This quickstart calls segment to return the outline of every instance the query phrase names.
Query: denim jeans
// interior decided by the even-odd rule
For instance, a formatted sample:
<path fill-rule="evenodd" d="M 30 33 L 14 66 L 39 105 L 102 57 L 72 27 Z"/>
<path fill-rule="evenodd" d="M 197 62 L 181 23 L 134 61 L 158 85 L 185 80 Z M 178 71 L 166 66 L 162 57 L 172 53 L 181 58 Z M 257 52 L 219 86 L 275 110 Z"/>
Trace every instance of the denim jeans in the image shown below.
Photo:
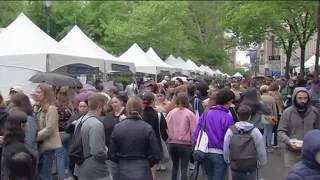
<path fill-rule="evenodd" d="M 55 150 L 47 150 L 40 154 L 39 163 L 39 169 L 40 179 L 43 180 L 52 180 L 52 168 L 55 156 Z"/>
<path fill-rule="evenodd" d="M 265 147 L 269 147 L 273 144 L 271 144 L 272 138 L 273 129 L 273 125 L 269 124 L 268 124 L 264 126 L 264 134 L 263 132 L 264 144 L 267 146 Z"/>
<path fill-rule="evenodd" d="M 169 143 L 169 153 L 171 157 L 172 161 L 172 167 L 171 180 L 177 180 L 178 178 L 178 172 L 180 168 L 181 178 L 179 179 L 183 180 L 187 180 L 188 166 L 190 158 L 190 154 L 192 149 L 192 145 L 176 144 L 171 143 L 170 145 Z"/>
<path fill-rule="evenodd" d="M 232 180 L 256 180 L 257 176 L 257 171 L 251 172 L 238 172 L 232 171 Z"/>
<path fill-rule="evenodd" d="M 207 153 L 206 155 L 205 153 L 205 157 L 202 161 L 203 167 L 207 175 L 208 179 L 209 180 L 225 180 L 226 178 L 226 177 L 228 166 L 226 162 L 224 160 L 223 154 Z"/>
<path fill-rule="evenodd" d="M 69 167 L 69 158 L 68 151 L 70 139 L 70 135 L 64 132 L 60 133 L 59 133 L 62 145 L 62 147 L 56 150 L 56 155 L 55 153 L 56 159 L 56 164 L 58 180 L 64 179 L 67 178 L 65 172 L 66 168 L 68 171 Z"/>

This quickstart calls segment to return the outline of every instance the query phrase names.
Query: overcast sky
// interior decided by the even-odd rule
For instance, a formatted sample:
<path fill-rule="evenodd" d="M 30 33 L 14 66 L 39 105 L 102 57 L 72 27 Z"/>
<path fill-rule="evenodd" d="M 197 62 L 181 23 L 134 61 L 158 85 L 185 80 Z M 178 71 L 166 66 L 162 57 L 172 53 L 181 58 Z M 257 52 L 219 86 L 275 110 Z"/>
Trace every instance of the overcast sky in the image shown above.
<path fill-rule="evenodd" d="M 250 57 L 245 55 L 248 53 L 246 51 L 242 51 L 238 50 L 236 54 L 236 60 L 238 63 L 239 61 L 241 65 L 246 64 L 244 63 L 249 63 L 250 61 Z"/>

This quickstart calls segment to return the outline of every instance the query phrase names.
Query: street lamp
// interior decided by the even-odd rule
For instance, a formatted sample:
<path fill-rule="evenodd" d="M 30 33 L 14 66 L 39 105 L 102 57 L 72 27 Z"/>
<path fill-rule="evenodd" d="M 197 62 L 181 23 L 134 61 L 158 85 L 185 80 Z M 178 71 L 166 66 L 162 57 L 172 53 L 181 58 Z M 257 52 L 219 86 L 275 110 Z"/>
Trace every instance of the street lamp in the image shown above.
<path fill-rule="evenodd" d="M 49 0 L 43 0 L 43 4 L 45 8 L 46 22 L 46 30 L 48 35 L 50 35 L 50 13 L 51 1 Z"/>

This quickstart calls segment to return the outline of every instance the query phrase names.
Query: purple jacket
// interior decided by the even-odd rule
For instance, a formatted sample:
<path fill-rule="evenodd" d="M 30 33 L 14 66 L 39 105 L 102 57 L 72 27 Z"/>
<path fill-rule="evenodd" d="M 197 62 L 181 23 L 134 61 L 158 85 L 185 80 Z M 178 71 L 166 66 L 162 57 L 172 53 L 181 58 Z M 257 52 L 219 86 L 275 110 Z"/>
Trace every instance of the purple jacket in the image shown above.
<path fill-rule="evenodd" d="M 200 133 L 203 120 L 205 115 L 207 116 L 206 125 L 206 126 L 205 130 L 208 136 L 209 141 L 208 144 L 208 148 L 213 148 L 223 150 L 223 147 L 224 137 L 229 127 L 233 125 L 234 122 L 232 117 L 228 114 L 229 110 L 222 106 L 214 106 L 216 107 L 212 107 L 209 111 L 203 113 L 199 119 L 199 121 L 196 129 L 194 135 L 194 144 L 196 144 L 198 136 Z"/>

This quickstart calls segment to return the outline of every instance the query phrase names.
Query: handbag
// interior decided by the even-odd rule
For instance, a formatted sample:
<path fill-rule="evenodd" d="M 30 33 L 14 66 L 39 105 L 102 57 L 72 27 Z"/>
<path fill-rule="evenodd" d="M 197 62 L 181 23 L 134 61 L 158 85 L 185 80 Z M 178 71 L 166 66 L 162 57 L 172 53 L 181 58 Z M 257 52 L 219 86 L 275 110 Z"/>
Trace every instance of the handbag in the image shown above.
<path fill-rule="evenodd" d="M 208 113 L 204 114 L 203 122 L 201 128 L 200 134 L 197 139 L 196 146 L 195 145 L 193 156 L 195 161 L 199 162 L 204 159 L 205 153 L 208 153 L 208 137 L 206 132 L 205 131 L 206 124 L 207 118 L 207 114 Z"/>
<path fill-rule="evenodd" d="M 166 142 L 162 139 L 161 134 L 160 128 L 161 120 L 161 113 L 158 113 L 158 124 L 160 135 L 161 146 L 162 148 L 164 158 L 169 158 L 169 154 Z M 168 133 L 168 132 L 166 129 L 166 133 Z"/>

